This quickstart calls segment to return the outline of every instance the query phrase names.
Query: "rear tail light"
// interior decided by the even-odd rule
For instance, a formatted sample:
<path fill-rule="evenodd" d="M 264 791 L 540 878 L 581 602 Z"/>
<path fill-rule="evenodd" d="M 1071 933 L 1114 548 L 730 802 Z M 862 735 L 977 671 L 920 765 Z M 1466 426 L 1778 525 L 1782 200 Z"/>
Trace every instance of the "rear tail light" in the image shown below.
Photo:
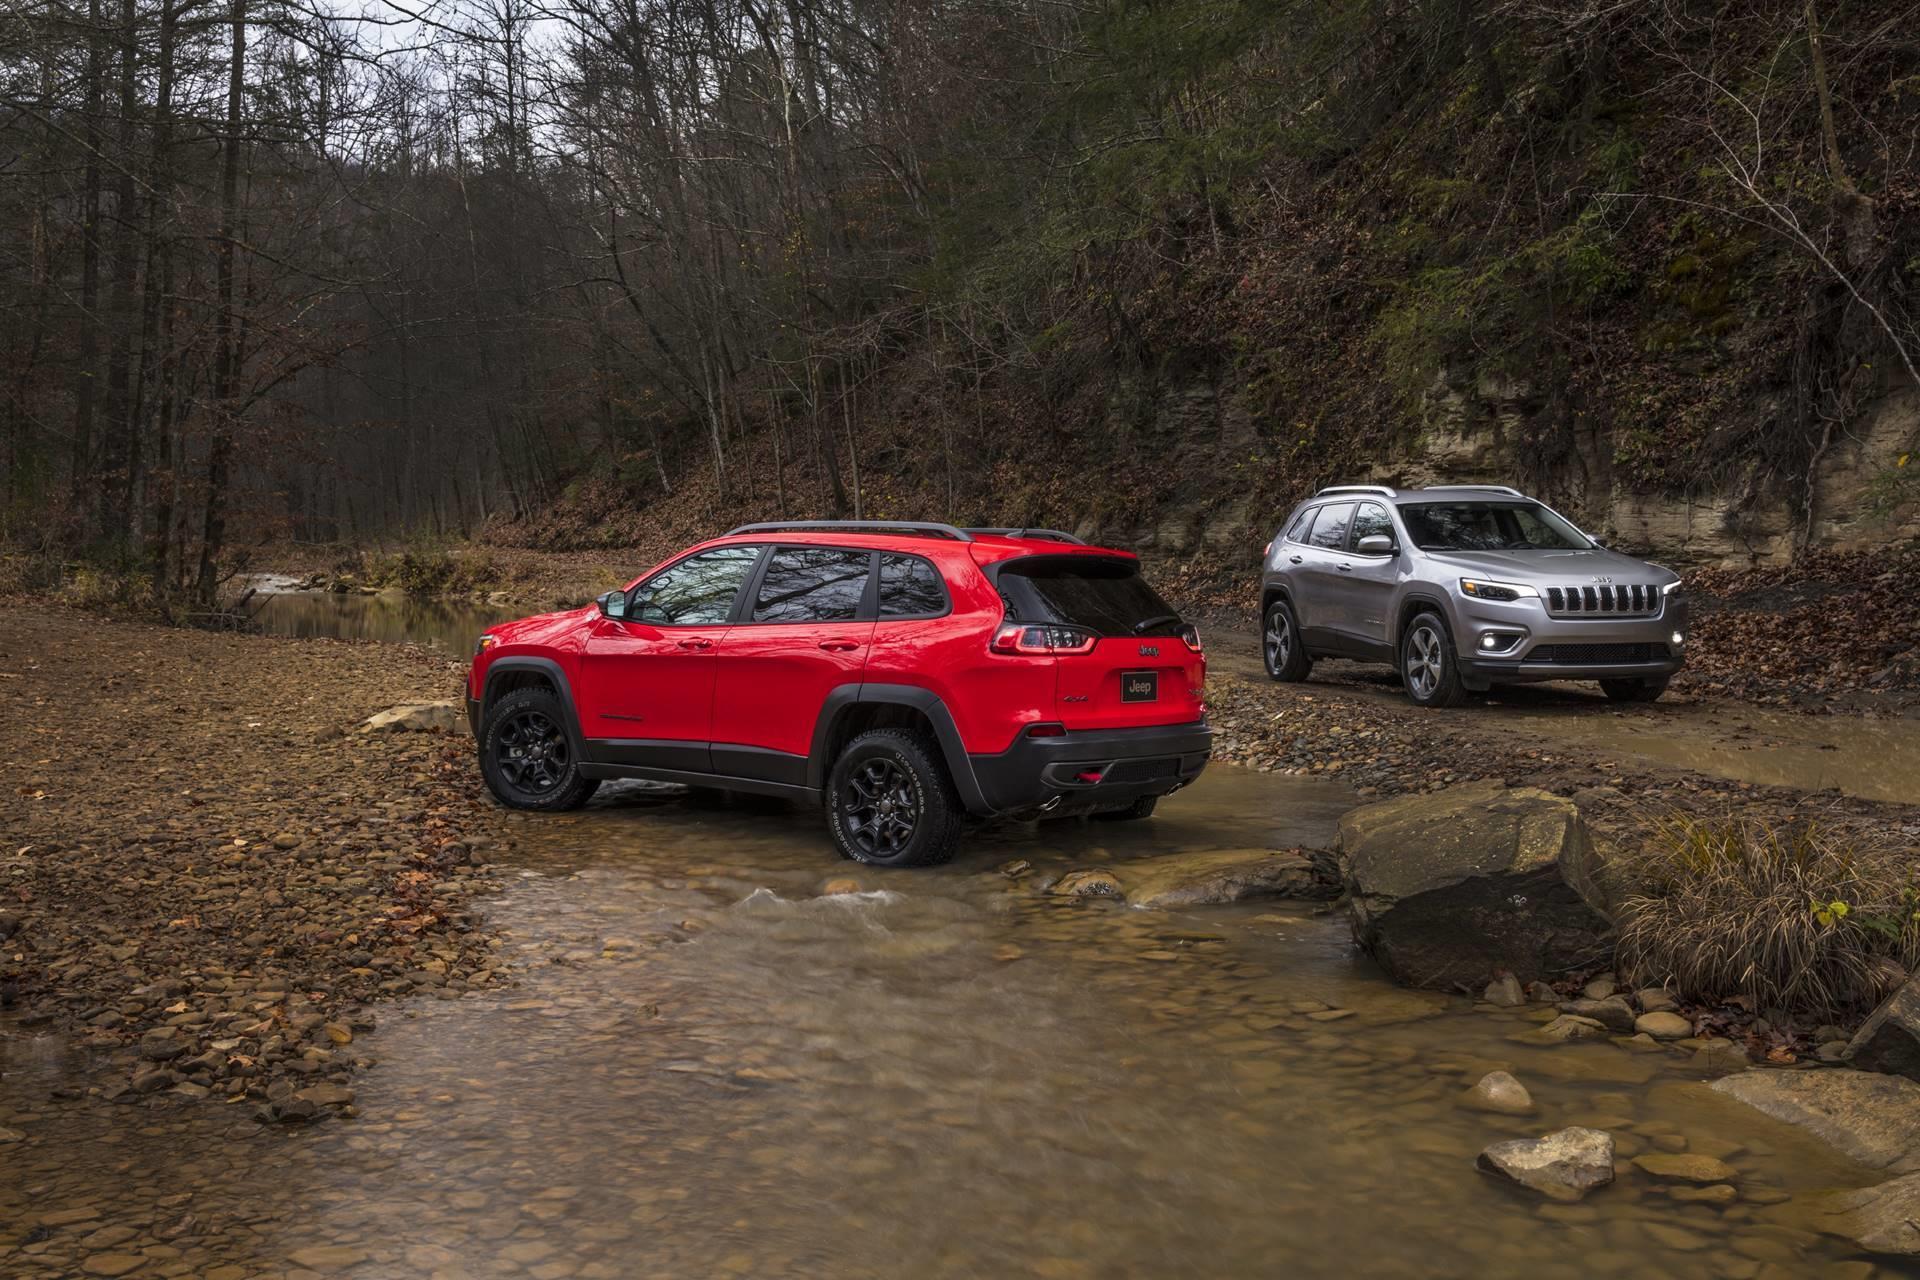
<path fill-rule="evenodd" d="M 1066 730 L 1064 725 L 1056 722 L 1043 722 L 1030 725 L 1026 731 L 1026 736 L 1031 738 L 1054 737 L 1065 736 Z"/>
<path fill-rule="evenodd" d="M 1099 638 L 1090 631 L 1070 626 L 1003 623 L 996 631 L 990 643 L 990 651 L 1003 654 L 1037 655 L 1091 652 Z"/>
<path fill-rule="evenodd" d="M 1189 649 L 1195 653 L 1203 653 L 1203 645 L 1197 628 L 1190 624 L 1182 626 L 1180 633 L 1180 637 Z"/>

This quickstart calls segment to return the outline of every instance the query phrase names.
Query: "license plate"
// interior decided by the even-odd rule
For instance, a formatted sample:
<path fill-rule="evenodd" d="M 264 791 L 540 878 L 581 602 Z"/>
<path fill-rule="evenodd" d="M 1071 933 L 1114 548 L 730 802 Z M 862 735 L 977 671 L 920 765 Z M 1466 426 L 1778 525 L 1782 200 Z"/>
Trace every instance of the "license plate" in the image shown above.
<path fill-rule="evenodd" d="M 1157 701 L 1158 673 L 1151 671 L 1145 672 L 1123 672 L 1121 677 L 1122 681 L 1122 701 L 1131 703 Z"/>

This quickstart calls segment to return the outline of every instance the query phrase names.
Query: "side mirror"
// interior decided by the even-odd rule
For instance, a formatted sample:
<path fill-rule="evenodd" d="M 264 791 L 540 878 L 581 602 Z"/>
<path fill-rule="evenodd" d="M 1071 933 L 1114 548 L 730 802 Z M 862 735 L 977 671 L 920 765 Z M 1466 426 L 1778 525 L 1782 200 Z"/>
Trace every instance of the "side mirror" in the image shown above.
<path fill-rule="evenodd" d="M 1377 556 L 1394 554 L 1397 549 L 1393 538 L 1383 534 L 1373 534 L 1361 537 L 1355 544 L 1355 550 L 1357 554 Z"/>
<path fill-rule="evenodd" d="M 596 599 L 601 616 L 615 620 L 626 620 L 628 600 L 625 592 L 621 590 L 613 590 L 602 594 Z"/>

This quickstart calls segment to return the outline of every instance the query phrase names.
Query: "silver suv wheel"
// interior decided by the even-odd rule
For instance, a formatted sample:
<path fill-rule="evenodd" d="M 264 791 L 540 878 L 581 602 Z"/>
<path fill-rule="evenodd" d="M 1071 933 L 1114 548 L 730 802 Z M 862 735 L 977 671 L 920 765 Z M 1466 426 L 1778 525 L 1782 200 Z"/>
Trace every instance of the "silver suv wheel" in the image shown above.
<path fill-rule="evenodd" d="M 1420 701 L 1430 700 L 1440 683 L 1443 672 L 1442 639 L 1433 626 L 1424 623 L 1415 627 L 1409 635 L 1407 668 L 1405 673 L 1409 686 Z"/>
<path fill-rule="evenodd" d="M 1265 667 L 1270 678 L 1278 681 L 1297 682 L 1307 679 L 1313 661 L 1301 640 L 1289 605 L 1283 600 L 1275 600 L 1267 610 L 1263 626 L 1262 644 Z"/>
<path fill-rule="evenodd" d="M 1410 621 L 1400 643 L 1400 668 L 1408 696 L 1417 705 L 1424 707 L 1452 707 L 1461 705 L 1466 699 L 1466 693 L 1451 646 L 1451 640 L 1445 624 L 1437 613 L 1420 612 Z"/>

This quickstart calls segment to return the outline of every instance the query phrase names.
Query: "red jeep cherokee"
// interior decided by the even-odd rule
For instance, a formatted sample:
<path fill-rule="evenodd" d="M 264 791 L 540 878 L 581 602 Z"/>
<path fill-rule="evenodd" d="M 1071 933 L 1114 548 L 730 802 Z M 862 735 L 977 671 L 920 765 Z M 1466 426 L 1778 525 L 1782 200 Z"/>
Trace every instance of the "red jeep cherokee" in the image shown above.
<path fill-rule="evenodd" d="M 876 865 L 927 865 L 952 857 L 966 815 L 1148 817 L 1158 799 L 1197 778 L 1209 757 L 1200 639 L 1139 575 L 1136 557 L 1047 530 L 972 529 L 924 523 L 815 522 L 748 525 L 689 549 L 591 607 L 500 624 L 481 637 L 468 679 L 469 710 L 484 778 L 498 800 L 515 808 L 559 810 L 581 806 L 605 778 L 651 779 L 824 802 L 831 835 L 845 856 Z"/>

